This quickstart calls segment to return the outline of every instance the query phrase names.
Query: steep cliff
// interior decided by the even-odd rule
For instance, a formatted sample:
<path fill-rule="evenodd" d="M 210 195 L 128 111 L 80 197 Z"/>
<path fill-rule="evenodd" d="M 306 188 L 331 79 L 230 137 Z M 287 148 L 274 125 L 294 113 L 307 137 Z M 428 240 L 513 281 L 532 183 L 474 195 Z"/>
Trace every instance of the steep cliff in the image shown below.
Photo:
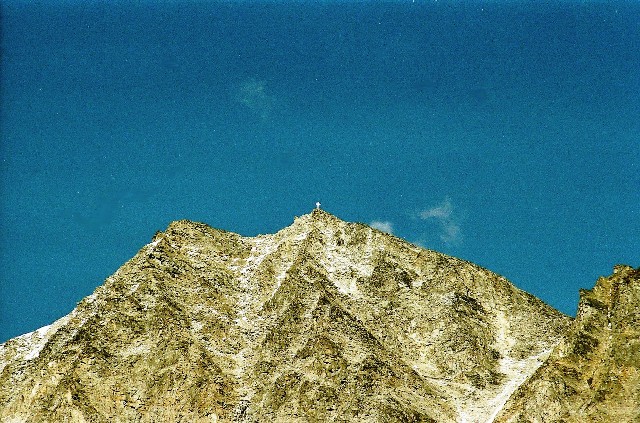
<path fill-rule="evenodd" d="M 0 416 L 3 421 L 200 421 L 270 422 L 275 421 L 396 421 L 479 422 L 492 421 L 509 397 L 541 365 L 564 334 L 571 320 L 499 276 L 474 264 L 418 247 L 362 224 L 346 223 L 321 210 L 314 210 L 278 233 L 249 238 L 188 221 L 173 222 L 68 315 L 46 327 L 0 345 Z"/>

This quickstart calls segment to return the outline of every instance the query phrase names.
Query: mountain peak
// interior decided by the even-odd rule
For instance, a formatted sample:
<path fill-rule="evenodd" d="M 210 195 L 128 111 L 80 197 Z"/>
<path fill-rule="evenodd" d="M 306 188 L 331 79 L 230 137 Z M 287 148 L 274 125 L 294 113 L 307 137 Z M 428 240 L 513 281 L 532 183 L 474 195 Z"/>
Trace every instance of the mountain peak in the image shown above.
<path fill-rule="evenodd" d="M 191 221 L 174 221 L 66 316 L 47 327 L 0 345 L 0 401 L 8 406 L 0 412 L 0 417 L 45 421 L 84 420 L 245 421 L 339 420 L 380 421 L 492 421 L 512 394 L 542 364 L 561 341 L 571 320 L 496 274 L 471 263 L 416 246 L 362 224 L 348 223 L 321 209 L 314 209 L 275 234 L 245 237 Z"/>
<path fill-rule="evenodd" d="M 317 225 L 319 224 L 324 225 L 342 225 L 347 223 L 329 212 L 319 208 L 314 208 L 311 212 L 298 217 L 295 216 L 293 226 L 301 226 L 301 227 Z"/>

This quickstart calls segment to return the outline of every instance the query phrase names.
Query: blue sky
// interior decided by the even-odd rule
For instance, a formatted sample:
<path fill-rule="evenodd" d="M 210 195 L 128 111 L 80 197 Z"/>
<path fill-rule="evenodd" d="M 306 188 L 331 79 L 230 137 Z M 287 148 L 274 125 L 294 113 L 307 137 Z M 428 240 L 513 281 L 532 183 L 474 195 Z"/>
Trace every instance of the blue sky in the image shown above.
<path fill-rule="evenodd" d="M 635 2 L 563 2 L 542 6 L 528 2 L 302 3 L 154 3 L 41 3 L 3 1 L 0 109 L 0 341 L 41 327 L 64 315 L 172 220 L 191 219 L 249 236 L 277 231 L 321 201 L 326 210 L 345 220 L 373 224 L 411 242 L 475 262 L 498 273 L 567 314 L 575 314 L 579 288 L 591 288 L 598 276 L 610 274 L 613 264 L 640 265 L 640 4 Z"/>

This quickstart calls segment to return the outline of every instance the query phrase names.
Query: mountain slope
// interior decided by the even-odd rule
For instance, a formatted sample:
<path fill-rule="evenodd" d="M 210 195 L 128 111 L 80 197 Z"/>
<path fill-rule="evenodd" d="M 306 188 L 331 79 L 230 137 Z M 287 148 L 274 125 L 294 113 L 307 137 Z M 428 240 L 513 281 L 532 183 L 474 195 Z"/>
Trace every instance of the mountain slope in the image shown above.
<path fill-rule="evenodd" d="M 578 312 L 575 320 L 562 343 L 555 349 L 549 359 L 518 391 L 509 401 L 497 421 L 502 422 L 534 421 L 539 422 L 640 422 L 640 270 L 625 266 L 616 266 L 613 275 L 598 280 L 593 290 L 582 290 Z"/>
<path fill-rule="evenodd" d="M 415 246 L 361 224 L 346 223 L 321 210 L 315 210 L 276 234 L 248 238 L 189 221 L 174 222 L 67 315 L 49 326 L 0 345 L 0 417 L 5 421 L 274 421 L 491 421 L 515 389 L 541 365 L 563 334 L 571 320 L 493 273 L 470 263 Z"/>

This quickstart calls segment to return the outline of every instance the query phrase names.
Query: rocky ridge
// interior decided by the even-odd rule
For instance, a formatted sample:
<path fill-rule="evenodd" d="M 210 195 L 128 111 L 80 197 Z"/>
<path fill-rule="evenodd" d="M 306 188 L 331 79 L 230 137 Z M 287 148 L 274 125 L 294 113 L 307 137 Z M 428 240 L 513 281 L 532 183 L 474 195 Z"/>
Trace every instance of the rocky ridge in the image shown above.
<path fill-rule="evenodd" d="M 471 263 L 421 248 L 361 224 L 345 223 L 325 211 L 315 210 L 277 233 L 250 238 L 189 221 L 174 221 L 69 314 L 53 324 L 0 345 L 0 418 L 4 421 L 208 421 L 385 421 L 492 422 L 515 391 L 539 368 L 563 337 L 571 319 L 517 288 L 502 277 Z"/>
<path fill-rule="evenodd" d="M 510 399 L 496 421 L 507 422 L 640 422 L 640 270 L 621 265 L 615 267 L 613 275 L 599 279 L 592 290 L 582 290 L 577 316 L 565 337 L 548 359 L 536 372 Z"/>

